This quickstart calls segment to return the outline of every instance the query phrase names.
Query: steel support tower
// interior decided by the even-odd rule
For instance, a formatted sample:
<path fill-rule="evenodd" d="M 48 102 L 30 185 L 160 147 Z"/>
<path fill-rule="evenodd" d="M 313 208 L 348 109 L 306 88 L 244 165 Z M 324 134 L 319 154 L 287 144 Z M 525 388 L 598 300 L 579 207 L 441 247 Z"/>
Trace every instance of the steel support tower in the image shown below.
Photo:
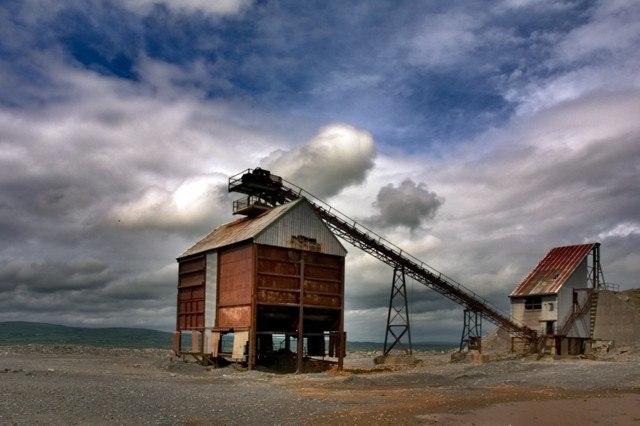
<path fill-rule="evenodd" d="M 482 322 L 482 317 L 479 312 L 469 309 L 464 309 L 464 322 L 462 335 L 460 345 L 460 353 L 466 348 L 469 350 L 481 350 Z"/>
<path fill-rule="evenodd" d="M 406 280 L 404 267 L 397 264 L 394 268 L 388 314 L 385 338 L 384 347 L 384 355 L 387 355 L 397 344 L 401 347 L 407 355 L 412 355 L 412 349 L 409 314 L 406 291 Z M 403 339 L 406 335 L 407 345 L 403 344 Z"/>

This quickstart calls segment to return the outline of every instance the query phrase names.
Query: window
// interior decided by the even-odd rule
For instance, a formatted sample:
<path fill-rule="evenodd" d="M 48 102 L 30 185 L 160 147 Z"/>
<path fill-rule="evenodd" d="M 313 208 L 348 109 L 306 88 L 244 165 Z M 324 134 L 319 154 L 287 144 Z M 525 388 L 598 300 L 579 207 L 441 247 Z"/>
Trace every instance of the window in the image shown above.
<path fill-rule="evenodd" d="M 535 296 L 531 297 L 527 297 L 525 300 L 525 310 L 541 310 L 542 306 L 542 297 L 540 296 Z"/>

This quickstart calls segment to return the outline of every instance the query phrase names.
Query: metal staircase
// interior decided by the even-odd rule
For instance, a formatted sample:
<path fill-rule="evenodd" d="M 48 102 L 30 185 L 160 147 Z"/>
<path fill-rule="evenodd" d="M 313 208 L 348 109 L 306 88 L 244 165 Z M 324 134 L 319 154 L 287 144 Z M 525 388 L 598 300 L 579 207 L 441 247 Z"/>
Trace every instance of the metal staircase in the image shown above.
<path fill-rule="evenodd" d="M 402 268 L 405 274 L 422 284 L 461 305 L 467 310 L 479 313 L 482 317 L 501 328 L 505 329 L 515 336 L 533 344 L 537 339 L 536 331 L 515 322 L 506 314 L 487 300 L 416 258 L 368 228 L 345 215 L 303 189 L 262 169 L 249 169 L 229 178 L 229 190 L 256 197 L 274 206 L 304 197 L 337 236 L 394 268 Z"/>
<path fill-rule="evenodd" d="M 589 310 L 590 308 L 590 337 L 593 338 L 594 334 L 595 326 L 596 322 L 597 308 L 599 292 L 594 290 L 592 293 Z"/>

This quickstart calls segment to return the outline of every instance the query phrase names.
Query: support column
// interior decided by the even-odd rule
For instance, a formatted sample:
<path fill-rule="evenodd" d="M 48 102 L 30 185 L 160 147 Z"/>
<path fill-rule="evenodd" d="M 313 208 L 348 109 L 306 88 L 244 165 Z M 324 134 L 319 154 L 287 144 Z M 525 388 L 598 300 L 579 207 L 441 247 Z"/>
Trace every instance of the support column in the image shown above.
<path fill-rule="evenodd" d="M 346 333 L 344 329 L 344 306 L 345 308 L 344 298 L 345 288 L 344 290 L 345 276 L 345 262 L 343 257 L 341 263 L 342 275 L 341 279 L 342 285 L 341 284 L 340 309 L 339 328 L 338 343 L 338 370 L 342 370 L 344 365 L 344 357 L 346 354 Z"/>
<path fill-rule="evenodd" d="M 297 363 L 296 374 L 299 374 L 303 372 L 303 362 L 304 340 L 304 275 L 305 271 L 304 260 L 304 255 L 301 255 L 300 271 L 299 286 L 300 291 L 299 296 L 299 314 L 297 339 Z"/>
<path fill-rule="evenodd" d="M 406 283 L 404 267 L 397 264 L 394 269 L 386 329 L 384 347 L 384 355 L 387 355 L 397 344 L 403 349 L 406 354 L 412 355 L 412 348 L 409 315 L 406 292 Z M 401 341 L 406 334 L 407 346 Z"/>
<path fill-rule="evenodd" d="M 462 335 L 460 345 L 460 352 L 462 352 L 465 347 L 469 350 L 476 350 L 481 351 L 481 337 L 482 333 L 481 328 L 481 324 L 482 318 L 479 312 L 469 309 L 464 309 L 464 322 Z"/>
<path fill-rule="evenodd" d="M 592 285 L 593 290 L 606 290 L 607 288 L 601 267 L 600 258 L 600 243 L 595 243 L 595 244 L 592 250 L 592 267 L 590 273 L 591 277 L 590 278 Z"/>

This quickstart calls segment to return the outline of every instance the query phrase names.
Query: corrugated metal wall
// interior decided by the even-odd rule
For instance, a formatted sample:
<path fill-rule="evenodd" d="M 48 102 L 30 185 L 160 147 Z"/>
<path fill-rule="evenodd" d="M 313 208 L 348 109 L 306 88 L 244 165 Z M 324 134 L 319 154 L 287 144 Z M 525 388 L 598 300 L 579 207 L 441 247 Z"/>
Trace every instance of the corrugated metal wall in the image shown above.
<path fill-rule="evenodd" d="M 346 251 L 339 241 L 307 203 L 300 203 L 297 207 L 290 211 L 276 222 L 256 237 L 255 243 L 273 246 L 300 248 L 292 237 L 302 236 L 316 240 L 317 246 L 316 250 L 322 253 L 340 256 L 346 256 Z"/>
<path fill-rule="evenodd" d="M 177 318 L 177 330 L 186 330 L 201 329 L 204 325 L 205 301 L 205 256 L 197 256 L 199 257 L 184 260 L 179 263 L 178 297 Z"/>
<path fill-rule="evenodd" d="M 222 328 L 243 327 L 251 327 L 252 280 L 254 270 L 252 244 L 248 244 L 243 246 L 223 249 L 219 251 L 219 265 L 217 326 Z"/>

